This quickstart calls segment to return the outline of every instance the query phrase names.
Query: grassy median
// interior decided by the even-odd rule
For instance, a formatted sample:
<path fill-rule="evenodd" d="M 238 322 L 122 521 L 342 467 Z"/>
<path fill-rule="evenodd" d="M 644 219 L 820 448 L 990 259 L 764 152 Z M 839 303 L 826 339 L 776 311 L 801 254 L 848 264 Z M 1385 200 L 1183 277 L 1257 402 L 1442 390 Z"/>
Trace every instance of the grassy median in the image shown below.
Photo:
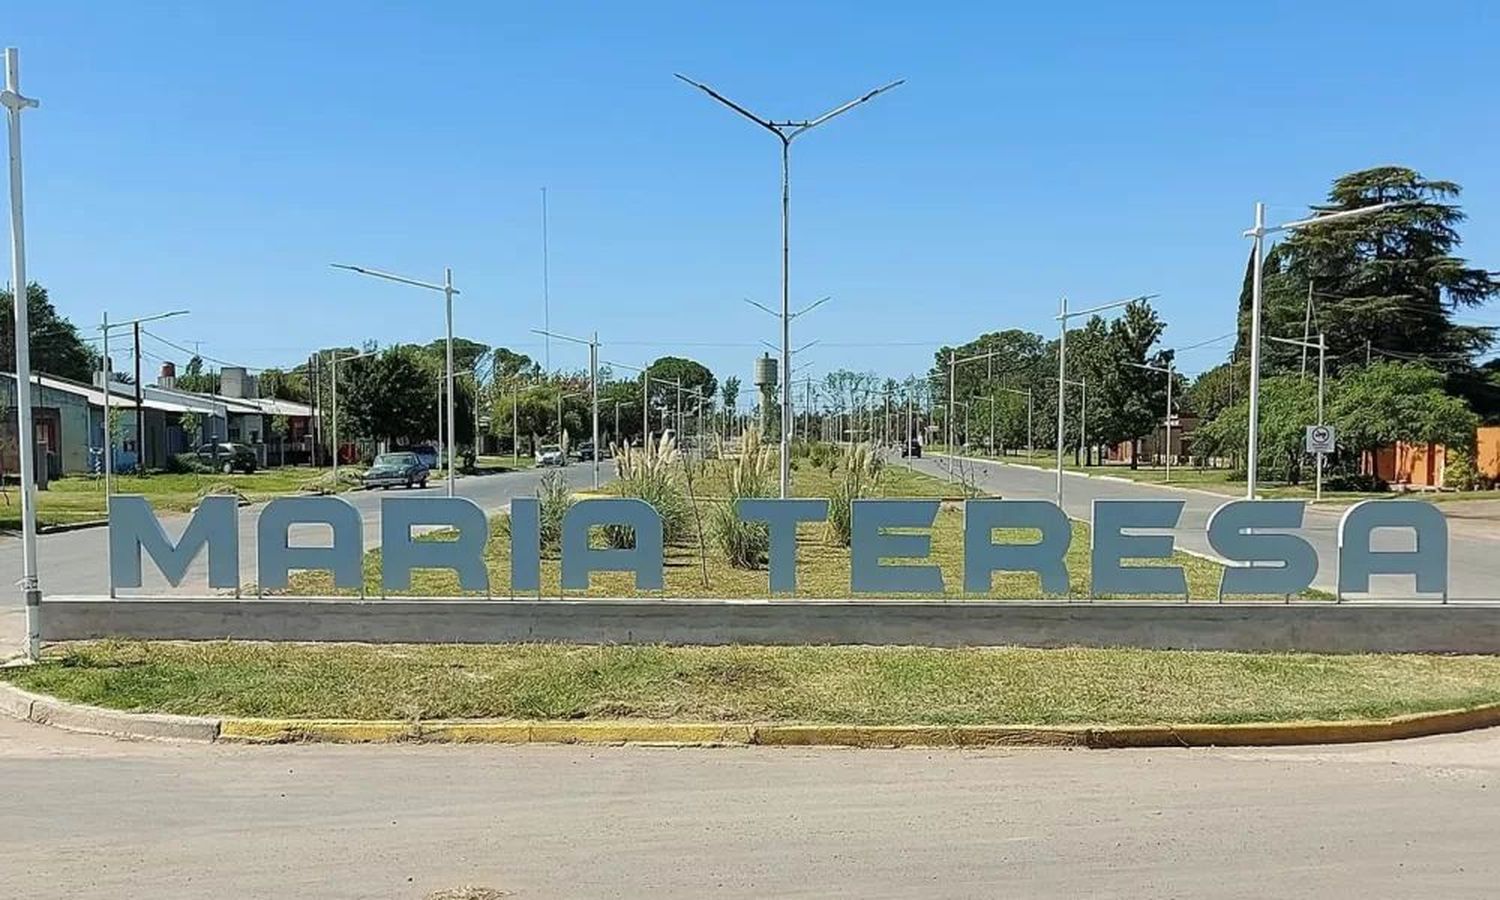
<path fill-rule="evenodd" d="M 697 517 L 705 530 L 701 546 L 695 529 L 686 542 L 664 548 L 664 591 L 637 592 L 631 575 L 607 572 L 594 574 L 589 591 L 561 591 L 560 564 L 556 554 L 543 554 L 541 596 L 766 598 L 769 594 L 768 571 L 731 566 L 717 547 L 710 532 L 711 506 L 724 500 L 710 499 L 723 490 L 723 477 L 712 471 L 695 482 Z M 1038 579 L 1033 573 L 994 573 L 988 594 L 963 592 L 963 514 L 960 500 L 946 499 L 931 530 L 931 559 L 891 560 L 887 562 L 938 565 L 944 575 L 944 594 L 902 594 L 901 598 L 988 599 L 1044 598 Z M 811 523 L 798 529 L 798 598 L 825 598 L 850 596 L 850 551 L 828 540 L 823 525 Z M 962 486 L 899 466 L 888 466 L 870 492 L 870 497 L 952 498 L 961 495 Z M 491 534 L 485 554 L 492 597 L 511 597 L 510 546 L 502 515 L 491 520 Z M 1185 573 L 1191 598 L 1215 599 L 1222 567 L 1217 563 L 1177 551 L 1170 560 L 1145 563 L 1180 566 Z M 1069 597 L 1090 597 L 1090 527 L 1075 520 L 1066 565 L 1070 575 Z M 460 596 L 456 575 L 444 570 L 415 572 L 412 589 L 405 596 Z M 289 595 L 332 596 L 359 592 L 335 590 L 328 572 L 314 571 L 294 574 Z M 804 466 L 794 473 L 794 496 L 827 498 L 832 488 L 832 477 L 822 470 Z M 398 596 L 381 592 L 379 550 L 365 554 L 365 596 Z M 1035 530 L 995 529 L 994 541 L 1030 542 L 1040 538 Z"/>
<path fill-rule="evenodd" d="M 158 512 L 188 512 L 195 508 L 205 492 L 221 492 L 230 487 L 253 503 L 310 489 L 327 490 L 331 487 L 330 470 L 305 467 L 279 467 L 246 473 L 158 473 L 145 476 L 119 475 L 113 481 L 114 494 L 143 494 Z M 51 481 L 47 490 L 37 492 L 37 523 L 42 527 L 100 520 L 106 515 L 103 478 L 72 476 Z M 20 528 L 19 488 L 10 487 L 0 495 L 0 529 Z"/>
<path fill-rule="evenodd" d="M 526 645 L 296 645 L 218 642 L 197 644 L 101 642 L 55 646 L 38 666 L 0 669 L 0 677 L 21 687 L 80 702 L 125 710 L 260 717 L 387 719 L 484 718 L 872 724 L 1077 724 L 1224 723 L 1365 718 L 1500 703 L 1500 657 L 1269 654 L 1085 649 L 812 647 L 705 647 Z"/>

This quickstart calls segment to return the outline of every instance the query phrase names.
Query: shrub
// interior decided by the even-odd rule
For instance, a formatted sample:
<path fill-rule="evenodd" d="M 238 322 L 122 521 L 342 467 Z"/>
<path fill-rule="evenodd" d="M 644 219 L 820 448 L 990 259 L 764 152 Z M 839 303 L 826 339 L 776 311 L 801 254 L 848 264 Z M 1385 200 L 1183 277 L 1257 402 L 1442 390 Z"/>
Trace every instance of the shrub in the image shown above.
<path fill-rule="evenodd" d="M 1443 487 L 1454 490 L 1463 491 L 1474 490 L 1479 484 L 1479 474 L 1475 465 L 1473 455 L 1462 449 L 1448 448 L 1443 478 Z"/>
<path fill-rule="evenodd" d="M 734 567 L 749 569 L 765 567 L 769 554 L 769 527 L 764 523 L 746 522 L 736 515 L 734 507 L 739 499 L 770 496 L 778 460 L 776 449 L 761 444 L 758 434 L 750 431 L 741 442 L 738 454 L 727 458 L 727 473 L 728 495 L 726 501 L 716 504 L 711 522 L 714 538 L 729 564 Z"/>
<path fill-rule="evenodd" d="M 1325 478 L 1325 489 L 1333 491 L 1364 492 L 1364 493 L 1385 492 L 1389 490 L 1389 484 L 1375 475 L 1353 472 L 1336 474 Z"/>
<path fill-rule="evenodd" d="M 164 467 L 164 471 L 170 474 L 207 474 L 214 472 L 212 468 L 198 459 L 194 454 L 174 454 L 168 458 Z"/>
<path fill-rule="evenodd" d="M 615 448 L 619 475 L 615 489 L 620 496 L 640 499 L 652 505 L 661 516 L 664 544 L 680 544 L 690 536 L 692 512 L 682 486 L 682 456 L 672 435 L 665 433 L 657 443 L 648 443 L 642 448 L 627 447 Z M 621 549 L 635 546 L 634 530 L 624 526 L 608 526 L 603 530 L 608 546 Z"/>
<path fill-rule="evenodd" d="M 562 473 L 555 471 L 543 477 L 536 492 L 539 503 L 539 534 L 541 547 L 544 553 L 555 555 L 560 553 L 563 519 L 574 501 L 571 490 Z"/>
<path fill-rule="evenodd" d="M 879 457 L 868 444 L 857 444 L 846 451 L 843 477 L 835 485 L 829 505 L 829 514 L 826 532 L 828 539 L 835 544 L 846 547 L 850 545 L 852 530 L 852 505 L 854 501 L 867 495 L 878 479 L 882 469 Z"/>

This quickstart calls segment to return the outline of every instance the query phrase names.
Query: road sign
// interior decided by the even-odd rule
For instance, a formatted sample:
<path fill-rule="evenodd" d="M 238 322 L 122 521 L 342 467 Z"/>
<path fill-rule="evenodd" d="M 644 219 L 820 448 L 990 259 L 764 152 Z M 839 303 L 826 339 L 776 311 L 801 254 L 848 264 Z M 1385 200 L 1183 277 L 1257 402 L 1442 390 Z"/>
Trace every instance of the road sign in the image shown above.
<path fill-rule="evenodd" d="M 1330 425 L 1313 425 L 1306 427 L 1305 441 L 1306 445 L 1306 452 L 1313 454 L 1325 454 L 1334 453 L 1336 440 L 1335 428 Z"/>

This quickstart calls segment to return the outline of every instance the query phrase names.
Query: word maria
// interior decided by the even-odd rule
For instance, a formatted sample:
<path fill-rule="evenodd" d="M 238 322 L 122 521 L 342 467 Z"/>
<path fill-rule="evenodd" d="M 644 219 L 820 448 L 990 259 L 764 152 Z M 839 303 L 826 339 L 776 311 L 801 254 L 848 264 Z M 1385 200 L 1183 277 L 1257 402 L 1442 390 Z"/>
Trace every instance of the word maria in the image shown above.
<path fill-rule="evenodd" d="M 194 560 L 206 553 L 210 587 L 239 589 L 239 520 L 235 497 L 205 497 L 176 541 L 169 537 L 144 496 L 113 497 L 109 522 L 110 578 L 113 588 L 140 588 L 145 553 L 173 586 L 180 584 Z M 1369 592 L 1371 575 L 1413 575 L 1416 593 L 1447 594 L 1447 521 L 1433 505 L 1420 502 L 1363 501 L 1346 509 L 1338 526 L 1337 585 L 1339 594 Z M 1074 535 L 1069 521 L 1057 504 L 1040 500 L 973 499 L 964 503 L 963 590 L 988 594 L 995 572 L 1035 572 L 1045 593 L 1066 594 L 1070 586 L 1065 560 Z M 488 590 L 484 553 L 490 530 L 482 509 L 465 498 L 384 498 L 381 507 L 381 576 L 383 591 L 409 591 L 415 569 L 453 570 L 463 590 Z M 1294 531 L 1303 524 L 1303 500 L 1240 501 L 1225 502 L 1207 520 L 1207 543 L 1231 565 L 1222 573 L 1222 595 L 1296 594 L 1310 587 L 1318 572 L 1318 553 Z M 293 570 L 328 570 L 339 588 L 363 587 L 364 524 L 356 507 L 337 497 L 274 498 L 261 510 L 256 526 L 258 583 L 262 589 L 286 589 Z M 1188 593 L 1185 572 L 1178 566 L 1126 564 L 1170 557 L 1182 500 L 1096 500 L 1093 506 L 1090 576 L 1093 595 L 1167 595 Z M 654 508 L 639 499 L 581 499 L 568 509 L 561 528 L 561 584 L 564 589 L 587 590 L 592 572 L 631 571 L 639 591 L 663 588 L 662 521 Z M 938 500 L 874 499 L 853 501 L 849 591 L 862 594 L 942 593 L 946 585 L 940 567 L 919 562 L 931 554 L 931 529 L 940 508 Z M 752 499 L 735 504 L 740 519 L 766 524 L 770 536 L 768 586 L 770 592 L 791 593 L 797 588 L 796 528 L 826 519 L 829 501 L 818 499 Z M 536 498 L 512 500 L 510 530 L 511 588 L 517 593 L 541 588 L 540 515 Z M 609 549 L 590 546 L 590 532 L 610 524 L 634 530 L 634 548 Z M 1412 535 L 1411 550 L 1374 549 L 1370 543 L 1376 529 L 1396 529 Z M 292 544 L 293 526 L 324 526 L 333 538 L 322 546 Z M 451 530 L 452 540 L 417 540 L 413 530 Z M 997 529 L 1035 534 L 1034 541 L 996 541 Z"/>

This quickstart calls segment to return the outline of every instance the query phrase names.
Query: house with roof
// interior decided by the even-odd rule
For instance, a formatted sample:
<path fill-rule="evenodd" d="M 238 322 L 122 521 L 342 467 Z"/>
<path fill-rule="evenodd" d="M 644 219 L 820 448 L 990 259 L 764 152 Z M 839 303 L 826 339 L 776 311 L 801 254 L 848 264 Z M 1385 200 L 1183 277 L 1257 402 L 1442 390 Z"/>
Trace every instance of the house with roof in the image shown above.
<path fill-rule="evenodd" d="M 173 367 L 167 364 L 156 384 L 111 383 L 108 398 L 116 424 L 115 471 L 164 467 L 171 455 L 189 451 L 203 443 L 227 441 L 246 444 L 256 451 L 262 465 L 307 463 L 313 448 L 314 412 L 310 405 L 257 396 L 253 377 L 224 378 L 221 385 L 222 394 L 203 394 L 177 389 Z M 98 375 L 93 385 L 43 374 L 32 375 L 33 423 L 39 468 L 45 465 L 45 477 L 100 473 L 103 466 L 105 392 Z M 0 372 L 0 404 L 5 410 L 0 426 L 0 471 L 13 474 L 19 468 L 15 374 Z M 286 435 L 271 435 L 272 420 L 284 416 Z"/>

